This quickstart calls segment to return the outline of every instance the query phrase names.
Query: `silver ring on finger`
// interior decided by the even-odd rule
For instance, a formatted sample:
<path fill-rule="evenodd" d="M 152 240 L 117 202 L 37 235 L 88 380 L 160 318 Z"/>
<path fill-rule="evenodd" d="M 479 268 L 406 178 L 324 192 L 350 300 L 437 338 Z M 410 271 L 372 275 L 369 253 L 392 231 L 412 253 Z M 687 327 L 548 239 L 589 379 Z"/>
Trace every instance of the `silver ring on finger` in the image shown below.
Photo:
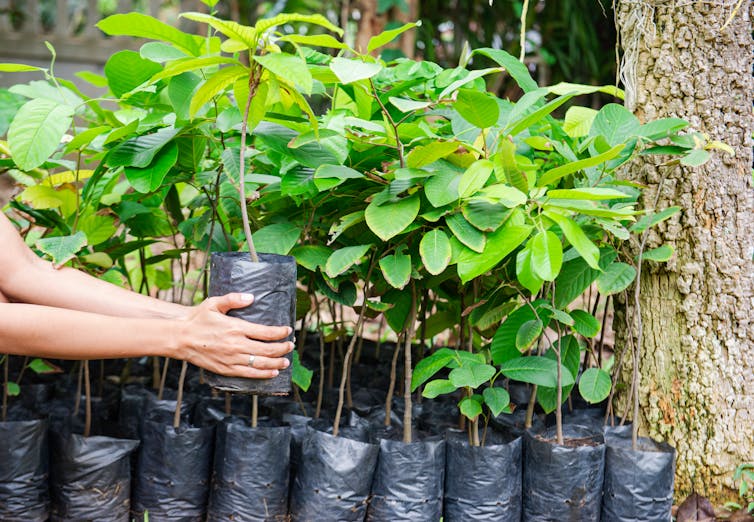
<path fill-rule="evenodd" d="M 249 355 L 248 364 L 249 367 L 253 367 L 254 362 L 256 358 L 256 356 L 252 354 L 253 355 Z"/>

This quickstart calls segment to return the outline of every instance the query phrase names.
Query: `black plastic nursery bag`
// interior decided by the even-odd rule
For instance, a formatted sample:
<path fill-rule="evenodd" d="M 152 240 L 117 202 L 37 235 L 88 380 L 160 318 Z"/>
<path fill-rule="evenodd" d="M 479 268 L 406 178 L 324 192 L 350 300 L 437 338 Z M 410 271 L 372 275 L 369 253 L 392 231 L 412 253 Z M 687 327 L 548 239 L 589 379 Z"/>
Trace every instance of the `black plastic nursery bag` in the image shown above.
<path fill-rule="evenodd" d="M 600 516 L 604 468 L 605 443 L 603 435 L 585 427 L 574 425 L 564 425 L 563 430 L 567 445 L 562 446 L 552 442 L 555 436 L 555 428 L 551 428 L 538 435 L 527 430 L 524 437 L 523 504 L 523 520 L 528 522 L 573 521 L 598 521 Z"/>
<path fill-rule="evenodd" d="M 84 437 L 79 434 L 50 432 L 51 464 L 50 487 L 52 502 L 51 522 L 129 522 L 130 494 L 130 453 L 135 450 L 139 442 L 134 440 L 97 436 Z"/>
<path fill-rule="evenodd" d="M 507 443 L 502 438 L 498 439 L 489 432 L 484 446 L 474 447 L 469 445 L 466 433 L 454 430 L 447 433 L 446 442 L 446 469 L 444 511 L 444 522 L 517 522 L 521 521 L 522 505 L 522 450 L 523 444 L 521 436 Z"/>
<path fill-rule="evenodd" d="M 292 489 L 290 514 L 293 522 L 321 522 L 325 521 L 352 522 L 362 522 L 366 513 L 367 502 L 379 451 L 379 446 L 366 442 L 367 437 L 363 430 L 357 435 L 358 430 L 343 428 L 340 435 L 336 437 L 309 426 L 302 444 L 301 458 Z"/>
<path fill-rule="evenodd" d="M 208 522 L 267 522 L 287 520 L 289 484 L 290 430 L 289 426 L 259 425 L 253 429 L 240 418 L 228 418 L 217 426 L 213 477 L 208 512 Z"/>
<path fill-rule="evenodd" d="M 637 451 L 632 449 L 631 425 L 605 429 L 605 440 L 606 446 L 604 492 L 602 508 L 602 522 L 613 522 L 670 521 L 673 498 L 675 463 L 675 449 L 666 443 L 659 443 L 644 437 L 639 438 Z"/>
<path fill-rule="evenodd" d="M 0 422 L 0 520 L 7 522 L 45 522 L 49 515 L 48 471 L 48 451 L 47 420 L 28 420 L 13 422 Z"/>
<path fill-rule="evenodd" d="M 371 522 L 424 521 L 439 521 L 442 515 L 445 463 L 445 441 L 439 437 L 407 444 L 401 441 L 385 439 L 380 440 L 380 450 L 375 478 L 372 487 L 372 498 L 368 509 L 367 520 Z"/>
<path fill-rule="evenodd" d="M 142 426 L 142 437 L 134 485 L 132 504 L 133 516 L 140 521 L 144 519 L 144 514 L 147 510 L 152 521 L 168 520 L 172 522 L 204 522 L 207 506 L 214 437 L 214 426 L 196 428 L 183 424 L 176 430 L 166 419 L 154 418 L 148 415 Z"/>
<path fill-rule="evenodd" d="M 296 317 L 296 262 L 294 257 L 269 254 L 260 254 L 258 263 L 253 263 L 248 252 L 212 252 L 209 291 L 209 296 L 218 296 L 234 292 L 250 293 L 254 295 L 254 301 L 249 307 L 232 310 L 227 314 L 255 323 L 273 326 L 287 325 L 294 328 Z M 291 370 L 290 366 L 273 379 L 248 379 L 220 376 L 210 372 L 205 372 L 205 381 L 211 386 L 220 390 L 252 394 L 269 395 L 288 394 L 291 389 Z M 292 333 L 288 340 L 294 339 Z"/>

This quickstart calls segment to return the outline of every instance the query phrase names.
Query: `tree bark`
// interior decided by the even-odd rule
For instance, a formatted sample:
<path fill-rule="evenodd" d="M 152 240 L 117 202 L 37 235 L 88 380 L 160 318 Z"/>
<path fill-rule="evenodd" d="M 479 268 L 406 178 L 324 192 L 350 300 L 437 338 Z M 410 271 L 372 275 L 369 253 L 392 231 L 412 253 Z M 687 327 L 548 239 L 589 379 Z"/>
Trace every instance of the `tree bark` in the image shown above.
<path fill-rule="evenodd" d="M 679 499 L 695 491 L 718 503 L 736 497 L 731 475 L 736 466 L 754 457 L 754 250 L 754 196 L 752 189 L 752 91 L 752 5 L 748 2 L 681 2 L 621 0 L 617 7 L 617 19 L 624 53 L 623 72 L 627 105 L 643 121 L 664 117 L 679 117 L 691 122 L 691 127 L 733 147 L 736 157 L 715 149 L 708 164 L 698 168 L 660 167 L 658 161 L 643 158 L 632 165 L 627 176 L 647 185 L 643 202 L 646 208 L 658 201 L 657 210 L 678 204 L 683 210 L 650 232 L 647 250 L 665 242 L 675 247 L 675 255 L 667 264 L 645 263 L 641 284 L 640 308 L 643 325 L 643 346 L 640 361 L 640 425 L 642 434 L 668 441 L 677 448 L 676 494 Z M 636 331 L 631 299 L 616 314 L 617 345 L 628 347 L 628 320 Z M 621 378 L 630 390 L 630 364 Z M 630 400 L 624 391 L 620 401 Z"/>

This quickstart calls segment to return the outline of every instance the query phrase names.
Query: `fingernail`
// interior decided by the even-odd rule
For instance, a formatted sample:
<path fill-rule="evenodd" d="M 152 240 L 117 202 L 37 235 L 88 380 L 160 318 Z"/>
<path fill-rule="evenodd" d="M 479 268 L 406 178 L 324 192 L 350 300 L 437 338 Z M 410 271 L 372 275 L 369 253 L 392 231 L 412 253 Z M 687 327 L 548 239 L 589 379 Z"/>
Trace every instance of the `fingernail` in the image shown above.
<path fill-rule="evenodd" d="M 287 367 L 291 364 L 290 363 L 288 359 L 283 359 L 283 363 L 284 367 L 288 368 Z"/>
<path fill-rule="evenodd" d="M 290 342 L 289 345 L 289 351 L 293 351 L 294 347 L 295 349 L 295 344 L 292 342 Z"/>
<path fill-rule="evenodd" d="M 273 377 L 274 377 L 279 375 L 279 371 L 278 370 L 274 370 L 272 371 Z"/>
<path fill-rule="evenodd" d="M 240 296 L 241 301 L 246 302 L 252 302 L 254 298 L 253 294 L 243 293 Z"/>
<path fill-rule="evenodd" d="M 287 328 L 287 334 L 290 335 L 293 331 L 293 330 L 289 325 Z"/>

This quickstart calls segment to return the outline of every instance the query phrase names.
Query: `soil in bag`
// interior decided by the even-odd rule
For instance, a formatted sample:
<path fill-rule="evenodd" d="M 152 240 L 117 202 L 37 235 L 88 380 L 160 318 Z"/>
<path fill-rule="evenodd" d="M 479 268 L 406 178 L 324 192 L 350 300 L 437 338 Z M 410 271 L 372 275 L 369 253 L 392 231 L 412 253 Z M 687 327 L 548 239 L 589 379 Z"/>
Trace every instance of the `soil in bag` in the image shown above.
<path fill-rule="evenodd" d="M 45 522 L 49 516 L 48 470 L 48 441 L 46 420 L 26 420 L 31 417 L 24 415 L 10 415 L 8 422 L 0 422 L 0 520 L 7 522 Z"/>
<path fill-rule="evenodd" d="M 647 438 L 639 437 L 637 450 L 632 449 L 631 425 L 604 429 L 606 446 L 604 491 L 602 509 L 602 520 L 606 522 L 621 522 L 670 521 L 673 498 L 675 463 L 675 449 L 666 443 L 659 443 Z"/>
<path fill-rule="evenodd" d="M 521 436 L 512 440 L 488 429 L 485 439 L 485 445 L 476 447 L 469 445 L 467 433 L 457 430 L 449 430 L 446 435 L 446 470 L 444 512 L 444 522 L 517 522 L 521 521 L 522 505 L 522 450 L 523 444 Z"/>
<path fill-rule="evenodd" d="M 129 522 L 130 500 L 130 462 L 129 455 L 138 447 L 138 441 L 101 436 L 85 437 L 65 430 L 61 433 L 51 431 L 50 436 L 50 487 L 52 506 L 50 522 Z"/>
<path fill-rule="evenodd" d="M 362 427 L 342 427 L 337 438 L 310 425 L 302 442 L 301 459 L 292 487 L 290 515 L 293 522 L 359 522 L 364 520 L 370 489 L 379 451 L 379 446 L 369 443 L 367 431 Z"/>
<path fill-rule="evenodd" d="M 532 522 L 569 521 L 577 522 L 599 520 L 600 515 L 604 468 L 605 443 L 603 435 L 585 427 L 574 425 L 565 425 L 563 429 L 566 445 L 559 445 L 554 442 L 555 428 L 550 428 L 539 434 L 527 431 L 524 437 L 523 504 L 523 520 Z"/>
<path fill-rule="evenodd" d="M 260 262 L 254 263 L 247 252 L 212 253 L 211 260 L 209 296 L 218 296 L 233 292 L 250 293 L 254 295 L 254 301 L 250 306 L 229 311 L 228 315 L 256 323 L 274 326 L 280 325 L 294 328 L 296 319 L 296 262 L 294 257 L 269 254 L 259 254 Z M 275 395 L 286 394 L 291 391 L 291 367 L 280 371 L 279 375 L 271 379 L 248 379 L 222 376 L 209 372 L 205 372 L 205 380 L 211 387 L 226 391 L 262 395 Z M 293 332 L 288 339 L 293 340 Z"/>
<path fill-rule="evenodd" d="M 248 419 L 234 418 L 225 418 L 217 427 L 214 466 L 208 513 L 208 522 L 267 522 L 287 520 L 289 485 L 290 428 L 270 421 L 260 421 L 256 428 L 250 427 Z"/>
<path fill-rule="evenodd" d="M 443 491 L 445 468 L 445 441 L 439 437 L 432 437 L 407 444 L 399 440 L 381 439 L 378 463 L 372 488 L 372 497 L 368 509 L 367 520 L 371 522 L 424 521 L 437 521 L 442 517 Z"/>
<path fill-rule="evenodd" d="M 147 413 L 141 429 L 142 437 L 132 499 L 132 515 L 139 521 L 144 520 L 144 512 L 149 512 L 150 520 L 157 521 L 168 520 L 172 522 L 203 522 L 206 516 L 213 448 L 214 426 L 193 427 L 183 421 L 177 429 L 172 427 L 172 413 L 159 409 L 154 409 Z"/>

